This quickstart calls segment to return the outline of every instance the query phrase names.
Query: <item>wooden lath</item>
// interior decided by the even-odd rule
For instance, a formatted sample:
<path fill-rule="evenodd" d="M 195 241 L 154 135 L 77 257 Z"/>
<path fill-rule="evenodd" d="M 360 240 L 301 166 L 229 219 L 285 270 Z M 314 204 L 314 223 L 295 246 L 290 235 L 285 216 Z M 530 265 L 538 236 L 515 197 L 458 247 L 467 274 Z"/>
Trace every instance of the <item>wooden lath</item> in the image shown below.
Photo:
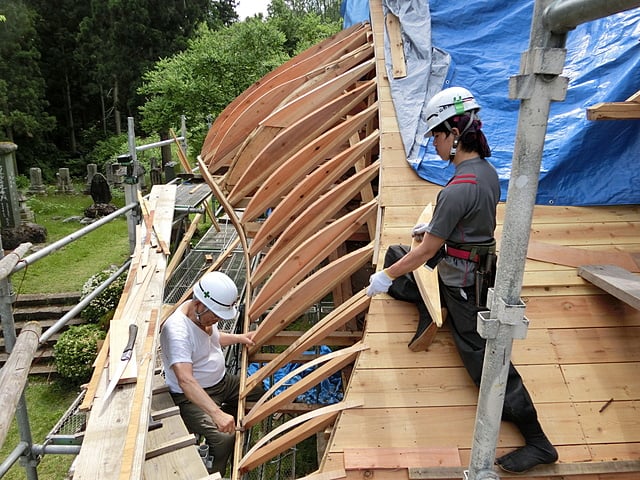
<path fill-rule="evenodd" d="M 149 421 L 153 371 L 157 348 L 158 318 L 162 305 L 166 256 L 162 250 L 150 249 L 143 282 L 136 282 L 138 268 L 143 268 L 140 258 L 144 245 L 139 237 L 123 294 L 111 324 L 109 341 L 104 343 L 102 350 L 111 352 L 110 364 L 118 363 L 127 336 L 118 335 L 119 329 L 126 329 L 131 321 L 138 325 L 138 337 L 135 345 L 136 361 L 134 365 L 135 377 L 127 377 L 130 382 L 116 389 L 109 399 L 105 401 L 103 395 L 109 380 L 109 368 L 105 368 L 105 362 L 109 356 L 101 353 L 88 391 L 94 396 L 86 400 L 84 409 L 91 407 L 81 450 L 76 461 L 75 479 L 141 479 L 145 456 L 145 445 Z M 149 202 L 151 208 L 155 211 L 152 227 L 161 238 L 170 238 L 176 189 L 175 185 L 153 186 Z"/>
<path fill-rule="evenodd" d="M 640 119 L 640 90 L 625 101 L 621 102 L 603 102 L 587 108 L 587 120 L 619 120 Z"/>

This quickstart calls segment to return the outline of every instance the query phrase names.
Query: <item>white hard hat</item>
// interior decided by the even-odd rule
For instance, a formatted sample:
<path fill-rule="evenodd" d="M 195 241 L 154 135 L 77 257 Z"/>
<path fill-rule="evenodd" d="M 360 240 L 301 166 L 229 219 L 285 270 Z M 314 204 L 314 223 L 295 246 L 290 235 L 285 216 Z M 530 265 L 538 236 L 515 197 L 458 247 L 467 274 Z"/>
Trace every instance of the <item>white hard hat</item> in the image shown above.
<path fill-rule="evenodd" d="M 225 320 L 230 320 L 236 317 L 237 313 L 236 303 L 238 298 L 238 292 L 237 287 L 231 278 L 224 273 L 215 271 L 207 273 L 197 282 L 193 289 L 194 296 L 218 317 Z"/>
<path fill-rule="evenodd" d="M 480 106 L 476 101 L 472 93 L 464 87 L 450 87 L 439 92 L 430 99 L 425 110 L 426 116 L 427 130 L 425 136 L 430 135 L 432 130 L 437 126 L 457 115 L 467 112 L 480 110 Z"/>

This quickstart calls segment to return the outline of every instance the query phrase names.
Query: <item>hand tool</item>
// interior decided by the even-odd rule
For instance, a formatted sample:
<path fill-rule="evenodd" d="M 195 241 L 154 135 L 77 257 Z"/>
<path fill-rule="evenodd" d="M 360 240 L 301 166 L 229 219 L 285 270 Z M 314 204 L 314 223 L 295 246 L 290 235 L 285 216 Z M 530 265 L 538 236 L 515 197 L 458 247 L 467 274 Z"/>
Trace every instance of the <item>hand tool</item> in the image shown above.
<path fill-rule="evenodd" d="M 129 335 L 127 343 L 122 353 L 118 367 L 109 384 L 103 398 L 102 411 L 103 411 L 111 394 L 112 394 L 127 366 L 131 358 L 137 334 L 138 328 L 136 324 L 133 323 L 129 325 Z"/>

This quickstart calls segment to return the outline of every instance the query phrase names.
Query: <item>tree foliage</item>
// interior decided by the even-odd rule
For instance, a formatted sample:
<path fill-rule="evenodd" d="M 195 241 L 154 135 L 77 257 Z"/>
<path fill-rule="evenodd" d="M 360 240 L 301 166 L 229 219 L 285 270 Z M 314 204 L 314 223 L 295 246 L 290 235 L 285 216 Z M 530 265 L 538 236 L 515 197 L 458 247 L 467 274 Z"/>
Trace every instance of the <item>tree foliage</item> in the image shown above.
<path fill-rule="evenodd" d="M 146 74 L 140 92 L 148 98 L 141 110 L 143 117 L 142 125 L 147 130 L 156 131 L 175 127 L 180 115 L 186 115 L 192 140 L 200 145 L 206 134 L 206 119 L 208 115 L 217 116 L 227 104 L 254 82 L 288 59 L 283 47 L 285 36 L 272 25 L 254 18 L 216 31 L 203 27 L 185 51 L 157 63 L 155 68 Z"/>
<path fill-rule="evenodd" d="M 187 115 L 187 131 L 197 139 L 203 139 L 207 129 L 206 118 L 217 115 L 233 98 L 280 63 L 340 29 L 339 0 L 272 0 L 267 18 L 258 17 L 239 23 L 235 8 L 239 0 L 169 0 L 160 3 L 149 0 L 4 0 L 0 8 L 7 21 L 0 21 L 0 139 L 13 139 L 18 145 L 17 155 L 19 172 L 24 174 L 30 166 L 41 166 L 46 181 L 52 181 L 59 166 L 70 167 L 73 176 L 85 175 L 88 161 L 95 161 L 94 148 L 126 128 L 126 117 L 134 117 L 137 133 L 145 136 L 153 134 L 165 138 L 168 128 L 177 129 L 181 114 Z"/>
<path fill-rule="evenodd" d="M 0 23 L 0 133 L 1 139 L 17 142 L 38 140 L 55 125 L 55 119 L 46 113 L 48 104 L 45 98 L 45 84 L 39 67 L 40 53 L 38 47 L 38 39 L 35 27 L 36 13 L 21 0 L 9 0 L 2 5 L 6 21 Z"/>

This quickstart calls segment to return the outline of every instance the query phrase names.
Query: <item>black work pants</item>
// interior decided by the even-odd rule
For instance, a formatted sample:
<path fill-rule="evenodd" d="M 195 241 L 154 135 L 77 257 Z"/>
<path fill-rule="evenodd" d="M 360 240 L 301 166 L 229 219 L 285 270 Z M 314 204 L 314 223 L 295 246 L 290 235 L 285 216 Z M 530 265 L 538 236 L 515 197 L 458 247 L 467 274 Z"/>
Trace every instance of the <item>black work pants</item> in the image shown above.
<path fill-rule="evenodd" d="M 485 352 L 486 341 L 477 333 L 477 314 L 480 310 L 475 304 L 475 289 L 474 285 L 463 288 L 446 286 L 439 280 L 440 295 L 442 304 L 448 311 L 447 319 L 452 332 L 455 344 L 465 368 L 476 385 L 480 385 Z M 510 362 L 502 416 L 503 420 L 510 421 L 516 424 L 520 430 L 537 422 L 537 413 L 534 405 L 520 375 Z M 412 272 L 394 280 L 388 293 L 395 299 L 416 303 L 421 318 L 425 315 L 430 316 L 421 296 Z M 384 264 L 385 268 L 393 264 L 408 252 L 409 248 L 404 245 L 391 245 L 386 253 Z"/>

